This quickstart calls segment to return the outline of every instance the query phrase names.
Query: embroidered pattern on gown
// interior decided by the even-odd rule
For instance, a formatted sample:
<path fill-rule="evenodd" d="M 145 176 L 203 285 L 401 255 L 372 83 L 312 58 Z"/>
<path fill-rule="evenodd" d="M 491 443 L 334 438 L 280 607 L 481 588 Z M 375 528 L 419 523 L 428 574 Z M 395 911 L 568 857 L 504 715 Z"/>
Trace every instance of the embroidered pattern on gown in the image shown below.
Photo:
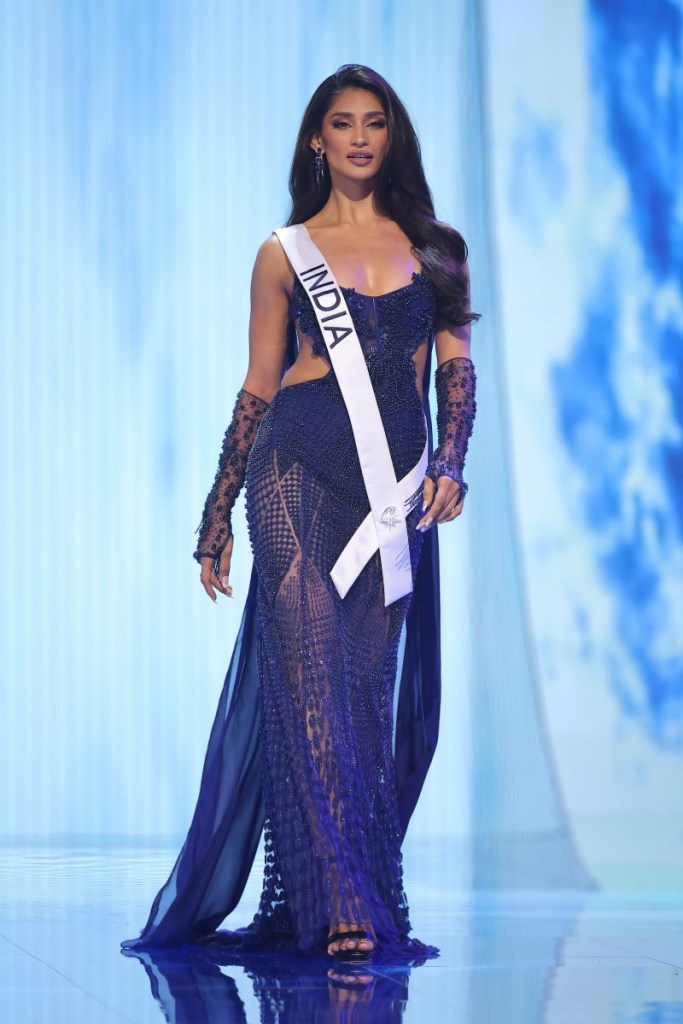
<path fill-rule="evenodd" d="M 209 743 L 197 805 L 190 831 L 168 882 L 158 894 L 141 937 L 122 944 L 129 948 L 189 942 L 239 944 L 242 949 L 324 950 L 330 924 L 373 925 L 378 957 L 423 957 L 437 952 L 409 936 L 410 924 L 402 880 L 401 843 L 434 750 L 437 735 L 440 684 L 437 531 L 418 532 L 421 504 L 407 516 L 414 592 L 385 608 L 380 557 L 377 551 L 342 601 L 329 577 L 331 567 L 369 509 L 350 422 L 333 369 L 323 377 L 281 387 L 268 407 L 246 461 L 246 519 L 255 562 L 245 610 Z M 426 276 L 418 272 L 407 286 L 374 298 L 343 288 L 360 339 L 398 480 L 416 464 L 424 447 L 430 358 L 423 375 L 424 401 L 418 394 L 413 354 L 425 340 L 430 355 L 436 309 L 435 293 Z M 240 898 L 263 825 L 265 832 L 265 869 L 261 900 L 252 925 L 235 933 L 215 930 Z M 308 296 L 295 279 L 289 314 L 315 353 L 327 352 Z"/>

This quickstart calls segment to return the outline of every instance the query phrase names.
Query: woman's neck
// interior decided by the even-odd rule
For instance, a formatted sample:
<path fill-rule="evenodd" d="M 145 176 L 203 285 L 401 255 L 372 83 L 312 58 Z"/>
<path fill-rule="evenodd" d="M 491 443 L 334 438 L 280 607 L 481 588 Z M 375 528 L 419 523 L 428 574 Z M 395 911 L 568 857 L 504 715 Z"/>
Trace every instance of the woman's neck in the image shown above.
<path fill-rule="evenodd" d="M 314 219 L 316 226 L 348 225 L 354 227 L 368 227 L 374 222 L 383 221 L 387 219 L 378 209 L 376 204 L 374 190 L 367 190 L 361 193 L 356 189 L 352 191 L 333 186 L 328 201 Z"/>

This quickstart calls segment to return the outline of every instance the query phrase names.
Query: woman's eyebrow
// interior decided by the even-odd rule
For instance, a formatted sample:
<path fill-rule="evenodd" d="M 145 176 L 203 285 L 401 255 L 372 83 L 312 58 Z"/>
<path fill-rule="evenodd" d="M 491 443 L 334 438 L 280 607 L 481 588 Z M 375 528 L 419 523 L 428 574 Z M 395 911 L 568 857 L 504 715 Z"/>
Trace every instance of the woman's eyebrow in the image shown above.
<path fill-rule="evenodd" d="M 330 111 L 329 116 L 343 116 L 350 117 L 354 116 L 352 112 L 338 111 Z M 373 110 L 375 111 L 369 111 L 361 116 L 367 117 L 376 116 L 385 116 L 384 111 L 380 110 Z"/>

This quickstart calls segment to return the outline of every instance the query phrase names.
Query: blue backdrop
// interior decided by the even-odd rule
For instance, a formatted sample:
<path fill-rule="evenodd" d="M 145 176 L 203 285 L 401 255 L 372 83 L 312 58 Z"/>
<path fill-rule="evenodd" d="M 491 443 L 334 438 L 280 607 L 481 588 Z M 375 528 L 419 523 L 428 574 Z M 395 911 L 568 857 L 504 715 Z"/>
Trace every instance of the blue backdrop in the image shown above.
<path fill-rule="evenodd" d="M 0 327 L 3 359 L 0 379 L 3 605 L 0 627 L 2 793 L 0 827 L 6 839 L 120 836 L 131 842 L 184 835 L 194 803 L 206 741 L 239 620 L 251 559 L 240 501 L 233 575 L 235 599 L 212 605 L 199 585 L 193 538 L 236 392 L 246 371 L 249 273 L 258 244 L 287 216 L 287 170 L 302 109 L 319 81 L 347 60 L 368 63 L 391 80 L 415 119 L 439 216 L 460 228 L 469 243 L 474 305 L 484 316 L 473 330 L 480 410 L 468 463 L 467 514 L 441 531 L 445 674 L 441 745 L 411 833 L 473 840 L 475 883 L 525 881 L 509 852 L 516 841 L 531 842 L 560 882 L 633 883 L 654 867 L 658 878 L 681 885 L 683 712 L 682 375 L 681 6 L 680 0 L 566 2 L 467 0 L 422 3 L 240 2 L 30 0 L 0 4 Z"/>
<path fill-rule="evenodd" d="M 501 328 L 504 333 L 517 512 L 534 641 L 550 738 L 575 836 L 598 878 L 616 884 L 639 884 L 656 876 L 659 883 L 681 885 L 681 783 L 683 668 L 682 420 L 681 405 L 683 282 L 681 88 L 683 7 L 678 0 L 658 0 L 645 6 L 633 0 L 595 0 L 551 5 L 525 0 L 506 16 L 503 3 L 487 4 L 488 129 Z"/>

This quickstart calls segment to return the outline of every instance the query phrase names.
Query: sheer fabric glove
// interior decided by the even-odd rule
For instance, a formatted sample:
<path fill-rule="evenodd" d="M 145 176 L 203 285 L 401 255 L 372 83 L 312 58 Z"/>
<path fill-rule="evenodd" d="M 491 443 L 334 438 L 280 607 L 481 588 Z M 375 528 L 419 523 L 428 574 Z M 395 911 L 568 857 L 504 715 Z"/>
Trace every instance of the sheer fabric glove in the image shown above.
<path fill-rule="evenodd" d="M 231 513 L 244 481 L 248 456 L 257 434 L 260 423 L 269 403 L 242 388 L 238 393 L 231 421 L 225 433 L 214 483 L 206 499 L 200 524 L 195 532 L 199 534 L 197 549 L 192 556 L 200 563 L 202 557 L 210 557 L 214 560 L 213 569 L 218 576 L 221 553 L 232 536 Z"/>
<path fill-rule="evenodd" d="M 446 476 L 460 484 L 460 502 L 467 492 L 468 486 L 462 479 L 465 458 L 476 412 L 476 376 L 472 360 L 466 357 L 454 357 L 438 366 L 435 373 L 435 384 L 437 403 L 437 421 L 438 445 L 425 473 L 437 484 L 439 476 Z"/>

